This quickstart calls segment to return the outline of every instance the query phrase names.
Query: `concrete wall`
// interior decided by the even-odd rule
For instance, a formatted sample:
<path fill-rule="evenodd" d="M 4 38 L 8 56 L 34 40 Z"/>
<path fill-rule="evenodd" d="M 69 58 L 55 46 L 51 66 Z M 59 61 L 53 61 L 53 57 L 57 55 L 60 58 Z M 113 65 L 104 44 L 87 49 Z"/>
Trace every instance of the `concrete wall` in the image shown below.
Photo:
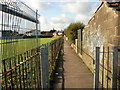
<path fill-rule="evenodd" d="M 78 39 L 75 39 L 75 44 L 72 43 L 71 46 L 75 51 L 77 54 L 78 52 Z"/>
<path fill-rule="evenodd" d="M 116 46 L 120 46 L 120 12 L 117 11 L 112 8 L 108 7 L 104 2 L 95 14 L 91 19 L 88 24 L 89 25 L 86 25 L 82 33 L 83 34 L 82 51 L 82 58 L 85 63 L 91 71 L 92 72 L 94 71 L 94 67 L 93 60 L 94 59 L 95 47 L 103 47 L 104 45 L 106 51 L 108 46 L 111 46 L 109 47 Z M 107 55 L 105 55 L 105 59 L 107 59 Z M 110 56 L 110 60 L 112 60 L 111 54 Z M 105 62 L 105 69 L 107 65 Z M 102 60 L 102 57 L 100 57 L 100 60 Z M 105 78 L 106 76 L 106 70 L 105 72 Z M 110 50 L 112 50 L 111 47 Z M 107 86 L 105 85 L 104 85 L 105 87 Z M 120 57 L 120 54 L 119 55 Z M 110 77 L 111 79 L 111 76 Z M 101 81 L 101 78 L 100 79 Z M 106 81 L 106 78 L 105 79 Z"/>

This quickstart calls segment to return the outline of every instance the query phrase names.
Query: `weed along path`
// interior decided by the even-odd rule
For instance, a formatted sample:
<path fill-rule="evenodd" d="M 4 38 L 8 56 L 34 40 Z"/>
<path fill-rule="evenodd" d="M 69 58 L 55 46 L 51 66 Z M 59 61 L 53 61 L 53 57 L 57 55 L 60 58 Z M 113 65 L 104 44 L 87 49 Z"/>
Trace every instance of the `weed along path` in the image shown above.
<path fill-rule="evenodd" d="M 58 67 L 59 66 L 56 70 L 56 72 L 60 73 L 59 74 L 57 77 L 56 75 L 55 86 L 54 88 L 93 88 L 93 76 L 92 74 L 87 67 L 82 61 L 79 57 L 69 45 L 65 42 L 64 45 L 64 54 L 62 59 L 60 60 L 59 61 L 60 63 L 58 63 Z M 62 64 L 61 65 L 61 60 L 62 60 Z M 61 78 L 60 76 L 61 74 Z"/>

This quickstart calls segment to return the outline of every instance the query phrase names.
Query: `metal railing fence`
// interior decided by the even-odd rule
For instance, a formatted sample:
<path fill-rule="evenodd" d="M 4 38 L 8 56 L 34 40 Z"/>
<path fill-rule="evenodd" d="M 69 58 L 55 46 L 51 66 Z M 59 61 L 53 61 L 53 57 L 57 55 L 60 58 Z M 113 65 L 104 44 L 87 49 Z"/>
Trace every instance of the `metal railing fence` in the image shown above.
<path fill-rule="evenodd" d="M 50 87 L 50 80 L 52 77 L 54 72 L 55 66 L 57 59 L 58 58 L 60 53 L 63 48 L 63 38 L 59 38 L 47 44 L 45 44 L 37 48 L 27 51 L 23 53 L 10 58 L 5 59 L 0 62 L 1 64 L 2 62 L 2 72 L 0 72 L 0 80 L 2 87 L 2 89 L 15 89 L 13 88 L 26 89 L 31 88 L 31 89 L 48 88 Z"/>
<path fill-rule="evenodd" d="M 41 82 L 38 82 L 37 76 L 41 77 L 40 76 L 40 70 L 37 71 L 38 66 L 35 64 L 40 64 L 40 56 L 38 49 L 33 49 L 31 50 L 30 50 L 22 54 L 14 56 L 15 57 L 8 58 L 4 60 L 0 61 L 2 62 L 2 70 L 0 78 L 0 80 L 2 83 L 1 82 L 2 88 L 3 89 L 7 89 L 18 88 L 22 89 L 29 88 L 38 88 L 40 84 L 39 83 Z M 38 52 L 36 52 L 37 50 Z"/>
<path fill-rule="evenodd" d="M 53 78 L 54 73 L 57 60 L 59 57 L 59 56 L 63 50 L 63 45 L 64 41 L 63 38 L 59 38 L 57 39 L 52 42 L 45 45 L 42 45 L 41 50 L 41 76 L 42 80 L 41 78 L 41 84 L 42 88 L 50 88 L 50 82 Z"/>
<path fill-rule="evenodd" d="M 118 89 L 120 84 L 119 77 L 119 72 L 120 74 L 119 69 L 119 68 L 118 64 L 119 66 L 118 59 L 118 47 L 116 46 L 112 47 L 104 48 L 106 47 L 100 48 L 101 47 L 96 47 L 95 61 L 95 65 L 94 80 L 94 88 L 97 90 L 98 90 L 98 88 L 105 89 L 109 90 L 108 89 L 116 90 Z M 100 84 L 101 82 L 101 86 Z"/>

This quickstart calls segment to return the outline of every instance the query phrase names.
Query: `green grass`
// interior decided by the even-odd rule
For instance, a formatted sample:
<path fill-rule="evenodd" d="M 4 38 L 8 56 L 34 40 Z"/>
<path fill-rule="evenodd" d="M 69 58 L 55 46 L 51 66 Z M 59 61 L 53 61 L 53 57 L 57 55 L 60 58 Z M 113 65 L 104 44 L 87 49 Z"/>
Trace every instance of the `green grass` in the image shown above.
<path fill-rule="evenodd" d="M 36 39 L 30 38 L 32 39 L 19 39 L 5 40 L 1 40 L 0 43 L 4 43 L 5 44 L 0 44 L 2 48 L 1 47 L 2 53 L 2 59 L 4 59 L 17 55 L 25 52 L 32 49 L 36 48 Z M 39 38 L 38 41 L 38 46 L 42 45 L 40 44 L 45 44 L 51 41 L 57 39 L 55 38 Z"/>

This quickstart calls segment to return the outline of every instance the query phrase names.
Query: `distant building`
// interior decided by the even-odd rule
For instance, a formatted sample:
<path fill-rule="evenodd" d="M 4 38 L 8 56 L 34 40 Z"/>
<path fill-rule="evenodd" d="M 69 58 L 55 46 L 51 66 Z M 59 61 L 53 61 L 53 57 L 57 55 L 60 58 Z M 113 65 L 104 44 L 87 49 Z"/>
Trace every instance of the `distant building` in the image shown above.
<path fill-rule="evenodd" d="M 58 36 L 57 31 L 53 33 L 53 36 L 57 36 L 57 34 Z"/>
<path fill-rule="evenodd" d="M 49 31 L 53 33 L 55 32 L 58 31 L 53 28 L 54 29 Z"/>
<path fill-rule="evenodd" d="M 58 34 L 59 36 L 63 34 L 63 31 L 58 31 Z"/>
<path fill-rule="evenodd" d="M 36 30 L 30 30 L 32 31 L 28 31 L 23 35 L 30 36 L 36 36 Z M 37 32 L 38 36 L 42 35 L 41 34 L 39 30 Z"/>
<path fill-rule="evenodd" d="M 6 37 L 17 36 L 19 35 L 18 32 L 10 30 L 6 30 L 2 31 L 1 35 L 2 33 L 2 37 Z"/>
<path fill-rule="evenodd" d="M 43 36 L 53 36 L 53 32 L 47 31 L 42 31 L 41 34 Z"/>
<path fill-rule="evenodd" d="M 53 36 L 61 36 L 63 33 L 63 31 L 57 31 L 53 33 Z"/>

